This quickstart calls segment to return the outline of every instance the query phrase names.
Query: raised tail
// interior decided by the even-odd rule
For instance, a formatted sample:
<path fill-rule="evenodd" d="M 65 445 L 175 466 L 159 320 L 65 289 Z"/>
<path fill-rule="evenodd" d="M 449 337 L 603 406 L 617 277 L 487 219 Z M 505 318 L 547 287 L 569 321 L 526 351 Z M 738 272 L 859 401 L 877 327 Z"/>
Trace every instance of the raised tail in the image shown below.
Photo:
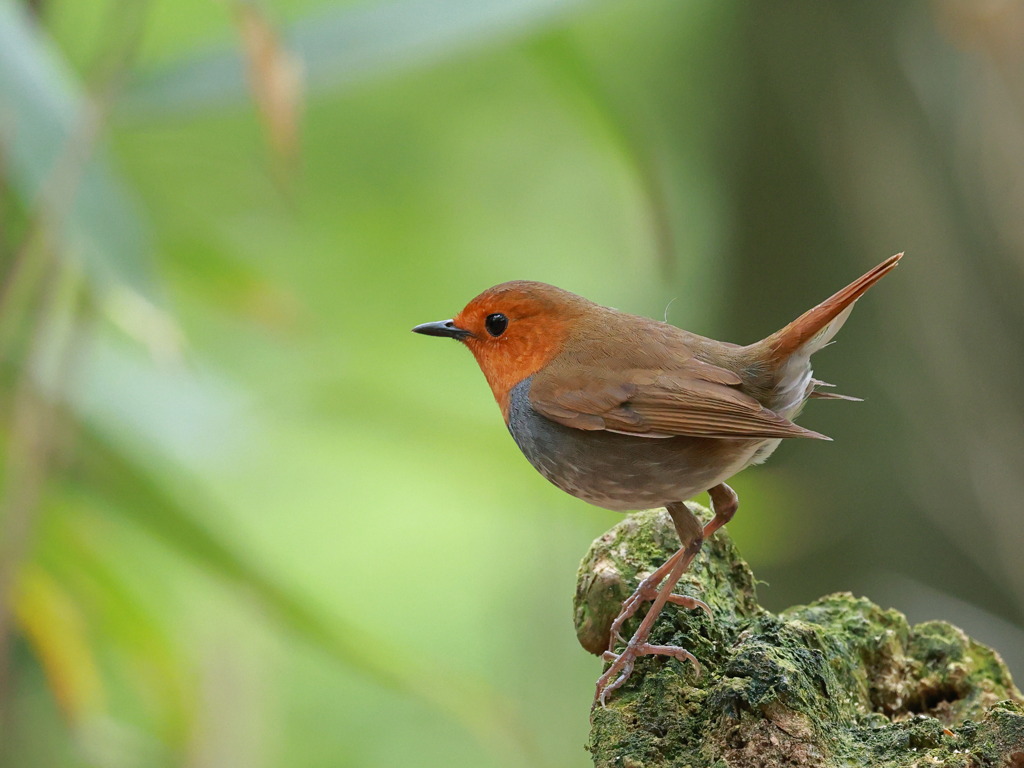
<path fill-rule="evenodd" d="M 899 253 L 886 260 L 758 344 L 767 347 L 767 359 L 779 366 L 799 351 L 799 357 L 808 357 L 828 344 L 842 326 L 856 301 L 873 285 L 897 265 L 904 253 Z"/>

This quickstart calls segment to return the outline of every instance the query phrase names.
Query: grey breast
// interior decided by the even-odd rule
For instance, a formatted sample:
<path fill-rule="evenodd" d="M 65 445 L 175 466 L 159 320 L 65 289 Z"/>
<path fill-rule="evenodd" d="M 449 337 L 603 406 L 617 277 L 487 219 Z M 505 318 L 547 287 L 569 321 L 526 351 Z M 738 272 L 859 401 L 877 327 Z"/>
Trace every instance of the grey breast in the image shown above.
<path fill-rule="evenodd" d="M 738 464 L 740 453 L 749 454 L 755 446 L 748 440 L 727 441 L 693 437 L 649 438 L 602 431 L 586 431 L 570 428 L 548 419 L 535 411 L 529 402 L 530 378 L 517 384 L 510 392 L 508 427 L 515 441 L 530 463 L 546 478 L 564 491 L 598 506 L 618 511 L 652 508 L 691 497 L 721 482 L 741 467 L 726 467 L 720 462 L 707 462 L 704 458 L 711 442 L 721 449 L 723 442 L 736 443 Z"/>

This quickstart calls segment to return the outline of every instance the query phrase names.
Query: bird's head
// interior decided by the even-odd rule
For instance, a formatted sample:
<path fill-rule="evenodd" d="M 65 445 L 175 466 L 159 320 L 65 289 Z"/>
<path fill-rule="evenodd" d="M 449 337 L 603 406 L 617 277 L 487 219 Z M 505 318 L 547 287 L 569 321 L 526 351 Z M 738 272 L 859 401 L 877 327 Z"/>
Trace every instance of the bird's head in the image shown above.
<path fill-rule="evenodd" d="M 547 284 L 527 281 L 513 281 L 494 286 L 470 301 L 458 315 L 449 320 L 422 324 L 412 329 L 415 333 L 456 339 L 466 345 L 474 355 L 504 413 L 507 417 L 509 391 L 518 383 L 542 369 L 558 354 L 577 321 L 596 305 L 581 297 Z"/>

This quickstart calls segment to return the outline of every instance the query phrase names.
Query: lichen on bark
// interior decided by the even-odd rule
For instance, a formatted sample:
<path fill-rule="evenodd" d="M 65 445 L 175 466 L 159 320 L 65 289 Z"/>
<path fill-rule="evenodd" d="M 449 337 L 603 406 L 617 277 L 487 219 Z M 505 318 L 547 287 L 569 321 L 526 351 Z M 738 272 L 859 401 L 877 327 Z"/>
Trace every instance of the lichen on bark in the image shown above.
<path fill-rule="evenodd" d="M 685 611 L 669 605 L 656 623 L 650 642 L 683 646 L 695 654 L 705 669 L 699 677 L 687 663 L 664 657 L 640 658 L 630 680 L 592 713 L 589 749 L 598 768 L 763 768 L 778 766 L 836 766 L 986 768 L 1024 768 L 1024 700 L 997 653 L 946 622 L 934 621 L 911 626 L 903 615 L 847 593 L 830 595 L 774 615 L 757 604 L 753 575 L 723 530 L 710 539 L 675 591 L 704 599 L 712 609 L 714 622 L 700 611 Z M 581 645 L 598 654 L 607 646 L 609 625 L 638 580 L 661 564 L 679 544 L 671 522 L 664 510 L 633 514 L 596 541 L 580 566 L 574 616 Z M 644 611 L 625 628 L 631 633 Z M 707 520 L 707 509 L 692 507 Z"/>

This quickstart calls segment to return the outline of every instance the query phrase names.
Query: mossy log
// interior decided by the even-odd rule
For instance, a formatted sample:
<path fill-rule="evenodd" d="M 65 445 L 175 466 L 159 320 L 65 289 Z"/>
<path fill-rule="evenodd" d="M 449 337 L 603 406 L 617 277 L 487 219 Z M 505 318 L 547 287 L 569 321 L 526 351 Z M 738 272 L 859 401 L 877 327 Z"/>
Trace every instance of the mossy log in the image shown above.
<path fill-rule="evenodd" d="M 589 749 L 598 768 L 771 768 L 778 766 L 836 766 L 982 768 L 1024 768 L 1024 700 L 997 652 L 971 639 L 953 625 L 936 620 L 911 627 L 903 615 L 847 593 L 830 595 L 775 615 L 757 605 L 753 575 L 723 529 L 711 538 L 675 591 L 704 599 L 714 611 L 713 622 L 701 610 L 687 611 L 669 604 L 656 624 L 651 643 L 681 645 L 695 654 L 705 667 L 699 677 L 688 663 L 664 657 L 640 658 L 632 678 L 592 713 Z M 634 514 L 596 541 L 580 566 L 574 618 L 581 644 L 594 654 L 607 646 L 609 625 L 637 581 L 660 565 L 679 545 L 672 523 L 663 510 Z M 694 505 L 695 512 L 707 519 L 708 511 Z M 644 610 L 626 628 L 632 632 Z"/>

